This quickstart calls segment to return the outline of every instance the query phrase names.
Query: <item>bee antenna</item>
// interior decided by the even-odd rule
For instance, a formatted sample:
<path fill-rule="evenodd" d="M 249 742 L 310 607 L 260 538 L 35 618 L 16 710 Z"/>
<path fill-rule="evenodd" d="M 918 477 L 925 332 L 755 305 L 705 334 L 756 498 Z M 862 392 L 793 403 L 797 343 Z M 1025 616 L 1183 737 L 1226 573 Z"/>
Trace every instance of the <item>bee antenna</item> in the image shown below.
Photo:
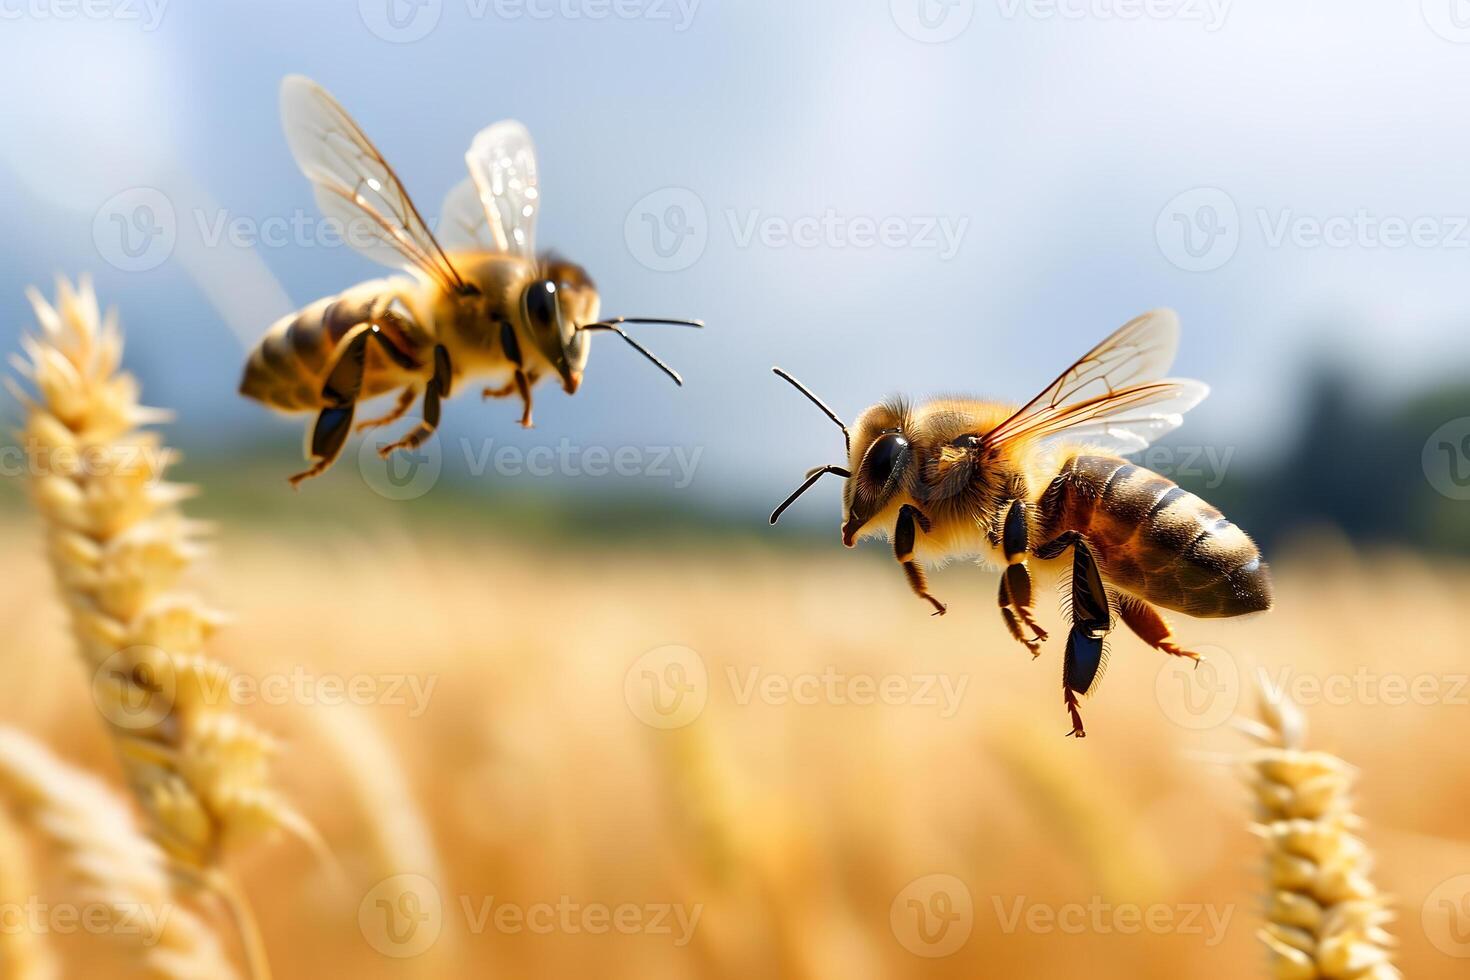
<path fill-rule="evenodd" d="M 631 346 L 663 371 L 679 386 L 683 384 L 681 376 L 674 370 L 637 342 L 624 330 L 616 323 L 623 322 L 635 322 L 622 318 L 617 318 L 613 321 L 593 323 L 580 326 L 577 330 L 588 331 L 598 331 L 613 332 L 620 336 Z M 692 321 L 675 321 L 681 323 L 693 323 L 700 325 Z"/>
<path fill-rule="evenodd" d="M 841 428 L 844 436 L 847 451 L 850 455 L 851 446 L 849 428 L 836 413 L 804 385 L 787 372 L 778 366 L 772 368 L 775 374 L 793 386 L 820 409 L 825 415 Z M 806 489 L 805 485 L 802 490 Z"/>
<path fill-rule="evenodd" d="M 619 316 L 587 326 L 609 326 L 619 324 L 649 324 L 686 326 L 696 328 L 702 328 L 706 325 L 702 320 L 694 319 L 664 318 L 629 316 Z"/>
<path fill-rule="evenodd" d="M 770 515 L 769 524 L 775 525 L 784 511 L 823 476 L 830 473 L 846 478 L 851 476 L 851 472 L 844 467 L 836 465 L 826 465 L 809 470 L 803 483 L 782 502 Z"/>

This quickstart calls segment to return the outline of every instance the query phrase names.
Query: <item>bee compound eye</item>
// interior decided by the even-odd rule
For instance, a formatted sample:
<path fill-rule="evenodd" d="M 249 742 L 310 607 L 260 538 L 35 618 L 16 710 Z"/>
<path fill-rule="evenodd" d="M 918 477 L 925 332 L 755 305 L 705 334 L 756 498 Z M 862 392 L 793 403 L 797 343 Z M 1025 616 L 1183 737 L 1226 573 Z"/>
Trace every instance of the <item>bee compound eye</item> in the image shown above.
<path fill-rule="evenodd" d="M 557 315 L 557 285 L 549 280 L 540 280 L 533 283 L 526 288 L 524 299 L 527 315 L 531 323 L 539 327 L 548 327 L 556 322 Z"/>
<path fill-rule="evenodd" d="M 879 435 L 866 454 L 865 466 L 866 474 L 873 483 L 880 485 L 887 483 L 901 459 L 906 455 L 909 445 L 908 441 L 900 432 L 890 432 Z"/>

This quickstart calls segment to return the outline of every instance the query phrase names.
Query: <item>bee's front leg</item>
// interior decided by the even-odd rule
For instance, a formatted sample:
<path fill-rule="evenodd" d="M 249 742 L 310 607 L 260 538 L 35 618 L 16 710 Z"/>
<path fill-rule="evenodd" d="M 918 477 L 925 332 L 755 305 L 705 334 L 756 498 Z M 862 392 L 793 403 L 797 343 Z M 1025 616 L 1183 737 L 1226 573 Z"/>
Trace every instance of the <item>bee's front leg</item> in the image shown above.
<path fill-rule="evenodd" d="M 501 397 L 510 394 L 512 389 L 519 394 L 523 402 L 523 413 L 519 424 L 524 428 L 533 428 L 532 415 L 533 405 L 531 387 L 536 378 L 525 370 L 523 356 L 514 329 L 509 321 L 504 321 L 501 328 L 501 344 L 506 357 L 514 366 L 514 376 L 509 385 L 502 389 L 486 389 L 482 393 L 484 397 Z"/>
<path fill-rule="evenodd" d="M 1036 657 L 1040 651 L 1040 644 L 1048 638 L 1048 633 L 1035 621 L 1032 609 L 1033 585 L 1027 561 L 1029 550 L 1029 522 L 1027 518 L 1027 505 L 1022 499 L 1012 499 L 1006 507 L 1002 521 L 1001 542 L 1007 565 L 1000 579 L 998 600 L 1003 617 L 1011 634 Z M 1023 625 L 1034 633 L 1033 637 L 1028 639 L 1022 629 Z"/>
<path fill-rule="evenodd" d="M 893 538 L 896 560 L 901 563 L 914 593 L 932 605 L 935 610 L 934 615 L 943 615 L 948 607 L 928 592 L 927 582 L 923 570 L 913 558 L 916 538 L 916 529 L 921 529 L 927 533 L 931 526 L 929 518 L 911 504 L 904 504 L 900 509 Z"/>
<path fill-rule="evenodd" d="M 1073 622 L 1067 642 L 1063 666 L 1064 700 L 1072 721 L 1071 735 L 1085 737 L 1076 695 L 1089 693 L 1100 673 L 1105 657 L 1104 641 L 1112 626 L 1110 601 L 1095 557 L 1085 537 L 1077 531 L 1067 531 L 1035 551 L 1039 559 L 1055 558 L 1070 546 L 1073 550 L 1073 565 L 1070 595 L 1070 603 Z"/>

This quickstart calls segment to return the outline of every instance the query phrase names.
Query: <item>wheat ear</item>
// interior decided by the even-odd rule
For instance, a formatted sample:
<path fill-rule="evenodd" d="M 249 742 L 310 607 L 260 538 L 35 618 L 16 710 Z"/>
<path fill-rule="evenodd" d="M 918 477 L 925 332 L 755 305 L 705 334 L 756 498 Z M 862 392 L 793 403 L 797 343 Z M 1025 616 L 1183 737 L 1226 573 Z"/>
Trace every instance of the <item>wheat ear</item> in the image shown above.
<path fill-rule="evenodd" d="M 1270 953 L 1271 975 L 1279 980 L 1330 978 L 1345 980 L 1398 980 L 1402 975 L 1389 959 L 1394 940 L 1386 928 L 1394 916 L 1370 879 L 1371 851 L 1354 832 L 1359 823 L 1353 812 L 1351 792 L 1357 771 L 1340 759 L 1326 752 L 1305 750 L 1305 720 L 1297 707 L 1284 696 L 1262 691 L 1260 722 L 1243 721 L 1241 727 L 1264 745 L 1248 756 L 1248 778 L 1256 797 L 1258 822 L 1252 829 L 1266 842 L 1268 887 L 1267 924 L 1258 934 Z"/>
<path fill-rule="evenodd" d="M 68 765 L 28 736 L 14 730 L 0 729 L 0 785 L 21 824 L 33 830 L 48 846 L 77 885 L 80 901 L 104 910 L 106 933 L 133 947 L 149 975 L 164 980 L 233 980 L 238 976 L 215 936 L 201 919 L 177 902 L 162 851 L 140 832 L 126 803 L 100 781 Z M 6 975 L 35 977 L 49 974 L 15 973 Z"/>
<path fill-rule="evenodd" d="M 89 281 L 75 287 L 60 279 L 55 305 L 29 291 L 41 332 L 22 340 L 27 359 L 14 358 L 15 367 L 33 385 L 33 395 L 9 384 L 27 411 L 21 437 L 32 469 L 35 505 L 46 523 L 49 555 L 100 710 L 115 738 L 127 780 L 148 816 L 149 833 L 174 863 L 175 872 L 222 895 L 235 916 L 256 976 L 267 972 L 249 911 L 219 867 L 222 853 L 237 842 L 278 826 L 306 833 L 306 825 L 267 783 L 271 739 L 228 709 L 229 669 L 203 655 L 204 643 L 223 618 L 194 596 L 174 591 L 200 553 L 200 526 L 185 519 L 178 505 L 192 490 L 163 479 L 172 457 L 149 426 L 167 415 L 140 405 L 137 381 L 121 369 L 122 342 L 114 310 L 103 317 Z"/>

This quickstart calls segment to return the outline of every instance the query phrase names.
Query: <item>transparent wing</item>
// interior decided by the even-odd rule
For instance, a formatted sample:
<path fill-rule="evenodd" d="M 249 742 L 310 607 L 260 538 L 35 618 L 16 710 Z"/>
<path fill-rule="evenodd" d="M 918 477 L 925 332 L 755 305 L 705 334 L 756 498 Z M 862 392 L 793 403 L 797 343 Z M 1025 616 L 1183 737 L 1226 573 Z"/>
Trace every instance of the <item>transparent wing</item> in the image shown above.
<path fill-rule="evenodd" d="M 1182 423 L 1182 415 L 1208 395 L 1208 387 L 1198 381 L 1162 378 L 1173 363 L 1178 344 L 1179 326 L 1174 312 L 1158 309 L 1130 321 L 1068 368 L 1053 383 L 984 438 L 988 445 L 996 446 L 1022 438 L 1044 438 L 1062 435 L 1090 440 L 1099 447 L 1124 454 L 1139 451 Z"/>
<path fill-rule="evenodd" d="M 347 239 L 364 255 L 388 267 L 416 269 L 446 289 L 461 289 L 463 283 L 385 159 L 336 100 L 326 90 L 305 76 L 291 75 L 282 82 L 280 104 L 283 127 L 292 152 L 301 170 L 313 184 L 316 200 L 326 216 L 343 222 Z"/>
<path fill-rule="evenodd" d="M 485 234 L 493 250 L 534 258 L 535 224 L 540 205 L 537 171 L 534 149 L 529 133 L 519 121 L 507 120 L 493 124 L 477 134 L 466 154 L 466 161 L 485 220 Z M 461 213 L 456 199 L 456 216 Z"/>
<path fill-rule="evenodd" d="M 1103 450 L 1125 455 L 1140 451 L 1182 424 L 1184 414 L 1208 396 L 1208 385 L 1188 379 L 1167 379 L 1129 387 L 1082 402 L 1069 404 L 1045 418 L 1034 419 L 1006 436 L 1002 442 L 1023 438 L 1046 439 L 1060 437 L 1085 441 Z M 989 445 L 999 444 L 986 438 Z"/>
<path fill-rule="evenodd" d="M 440 213 L 440 221 L 436 231 L 441 242 L 448 251 L 503 251 L 501 242 L 491 230 L 491 223 L 481 202 L 478 189 L 473 179 L 466 177 L 452 188 L 445 198 Z"/>

